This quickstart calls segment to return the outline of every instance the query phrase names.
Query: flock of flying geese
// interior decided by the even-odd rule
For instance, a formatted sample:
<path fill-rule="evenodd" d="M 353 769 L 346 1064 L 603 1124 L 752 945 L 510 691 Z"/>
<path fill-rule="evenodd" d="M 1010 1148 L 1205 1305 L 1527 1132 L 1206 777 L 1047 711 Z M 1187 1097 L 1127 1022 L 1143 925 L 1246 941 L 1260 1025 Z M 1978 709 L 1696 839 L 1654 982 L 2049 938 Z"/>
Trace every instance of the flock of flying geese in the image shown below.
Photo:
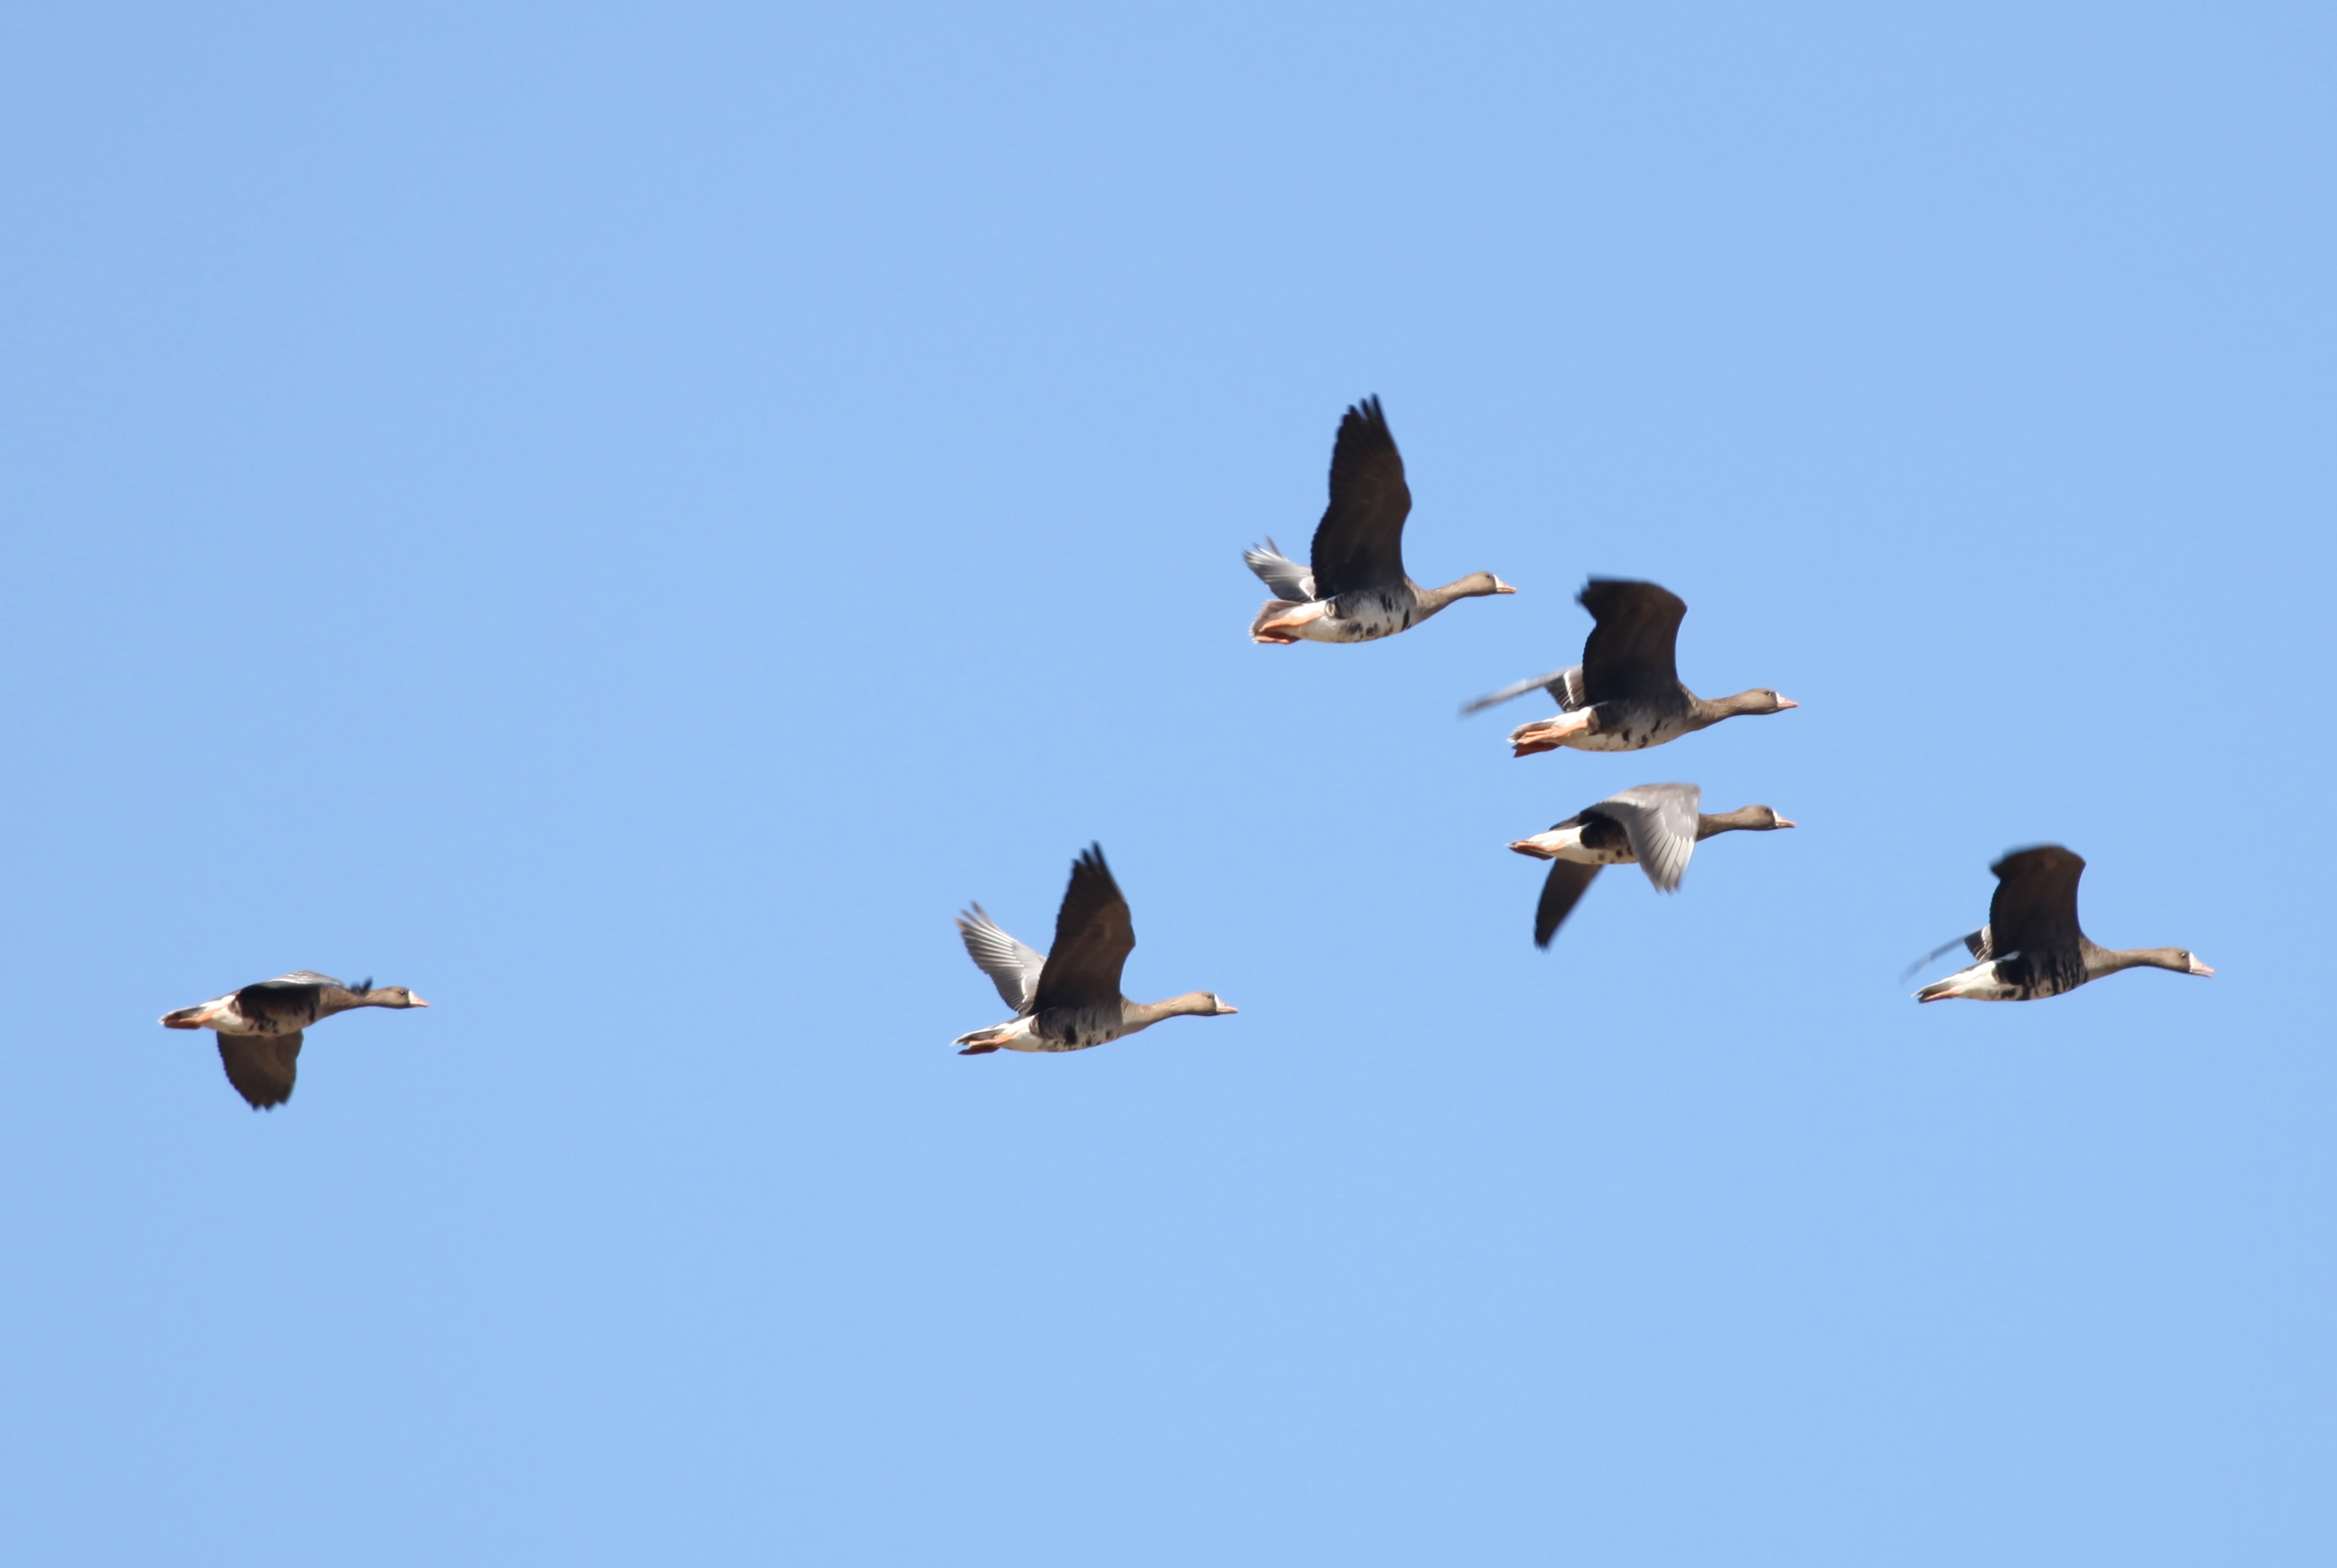
<path fill-rule="evenodd" d="M 1346 409 L 1335 440 L 1327 508 L 1314 534 L 1307 566 L 1282 555 L 1271 538 L 1244 559 L 1273 593 L 1249 629 L 1257 643 L 1368 642 L 1409 630 L 1459 600 L 1516 592 L 1491 573 L 1479 572 L 1433 590 L 1415 583 L 1403 568 L 1401 536 L 1412 505 L 1401 457 L 1376 397 Z M 1135 943 L 1128 905 L 1096 845 L 1077 857 L 1046 955 L 1012 937 L 976 904 L 955 922 L 967 951 L 1014 1016 L 956 1038 L 961 1054 L 1079 1051 L 1127 1036 L 1171 1016 L 1224 1016 L 1238 1011 L 1208 991 L 1140 1004 L 1121 992 L 1122 967 Z M 1468 704 L 1465 715 L 1541 689 L 1561 713 L 1520 725 L 1507 738 L 1515 758 L 1559 749 L 1630 752 L 1667 743 L 1735 716 L 1773 714 L 1797 706 L 1771 689 L 1754 689 L 1716 701 L 1697 696 L 1678 680 L 1674 652 L 1686 603 L 1654 583 L 1592 578 L 1577 597 L 1594 620 L 1579 664 L 1512 684 Z M 1962 944 L 1974 962 L 1916 993 L 1916 1000 L 2027 1001 L 2054 996 L 2121 969 L 2153 966 L 2205 977 L 2215 972 L 2183 948 L 2115 950 L 2097 946 L 2079 928 L 2076 898 L 2084 859 L 2051 844 L 2000 858 L 1988 925 L 1931 952 L 1915 968 Z M 1508 848 L 1551 864 L 1533 918 L 1535 945 L 1546 948 L 1604 866 L 1636 864 L 1660 892 L 1677 889 L 1697 842 L 1729 830 L 1770 831 L 1796 826 L 1765 804 L 1709 815 L 1694 783 L 1653 783 L 1626 789 Z M 228 1080 L 256 1110 L 289 1099 L 305 1028 L 353 1007 L 426 1007 L 406 987 L 350 986 L 322 974 L 300 970 L 163 1016 L 166 1028 L 214 1030 Z"/>

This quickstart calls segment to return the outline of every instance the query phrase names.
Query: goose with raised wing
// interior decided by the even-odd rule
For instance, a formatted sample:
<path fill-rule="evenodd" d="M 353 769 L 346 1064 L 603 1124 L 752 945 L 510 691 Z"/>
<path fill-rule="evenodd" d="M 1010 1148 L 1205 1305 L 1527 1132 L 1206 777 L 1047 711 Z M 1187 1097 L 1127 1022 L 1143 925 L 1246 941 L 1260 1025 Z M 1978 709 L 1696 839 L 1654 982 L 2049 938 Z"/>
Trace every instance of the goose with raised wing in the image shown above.
<path fill-rule="evenodd" d="M 200 1004 L 166 1014 L 160 1021 L 168 1029 L 212 1029 L 228 1080 L 254 1109 L 271 1109 L 287 1102 L 292 1093 L 304 1029 L 328 1016 L 363 1006 L 406 1009 L 429 1005 L 404 986 L 374 987 L 369 978 L 353 986 L 318 972 L 298 971 L 247 986 Z"/>
<path fill-rule="evenodd" d="M 1330 501 L 1313 537 L 1308 567 L 1283 556 L 1272 539 L 1245 553 L 1245 561 L 1275 593 L 1255 617 L 1250 634 L 1258 643 L 1288 644 L 1303 640 L 1338 642 L 1370 642 L 1408 630 L 1459 599 L 1516 592 L 1490 572 L 1474 573 L 1441 588 L 1425 589 L 1409 578 L 1403 559 L 1403 531 L 1412 505 L 1402 459 L 1375 396 L 1346 409 L 1337 432 L 1329 478 Z"/>
<path fill-rule="evenodd" d="M 1748 805 L 1721 815 L 1700 813 L 1700 787 L 1687 783 L 1647 784 L 1621 791 L 1542 832 L 1510 844 L 1513 851 L 1552 862 L 1535 915 L 1534 945 L 1544 949 L 1604 866 L 1637 863 L 1658 892 L 1677 889 L 1697 844 L 1717 834 L 1736 830 L 1766 831 L 1797 827 L 1766 805 Z"/>
<path fill-rule="evenodd" d="M 1799 706 L 1769 689 L 1752 689 L 1716 701 L 1698 697 L 1682 683 L 1676 670 L 1676 641 L 1687 606 L 1677 595 L 1653 583 L 1593 577 L 1578 595 L 1578 602 L 1595 617 L 1580 664 L 1515 683 L 1469 703 L 1462 710 L 1464 716 L 1538 689 L 1548 691 L 1563 711 L 1559 719 L 1530 721 L 1513 730 L 1508 738 L 1516 758 L 1564 747 L 1592 751 L 1628 751 L 1659 745 L 1737 715 L 1774 713 Z"/>
<path fill-rule="evenodd" d="M 1920 1003 L 1943 1000 L 2024 1001 L 2055 996 L 2120 970 L 2147 966 L 2207 978 L 2215 972 L 2185 949 L 2172 947 L 2119 950 L 2102 947 L 2085 936 L 2078 923 L 2077 888 L 2087 862 L 2065 847 L 2050 844 L 2008 854 L 1990 867 L 1999 881 L 1991 898 L 1988 925 L 1933 951 L 1918 966 L 1961 944 L 1976 961 L 1970 966 L 1914 994 Z"/>
<path fill-rule="evenodd" d="M 1138 1004 L 1120 992 L 1122 968 L 1135 944 L 1128 905 L 1096 844 L 1078 856 L 1059 914 L 1052 948 L 1043 956 L 999 928 L 978 906 L 956 917 L 958 929 L 971 958 L 991 978 L 1015 1017 L 1007 1023 L 970 1032 L 953 1042 L 966 1055 L 1004 1049 L 1029 1052 L 1064 1052 L 1085 1049 L 1139 1032 L 1166 1018 L 1183 1015 L 1220 1016 L 1238 1012 L 1211 992 L 1192 992 L 1158 1003 Z"/>

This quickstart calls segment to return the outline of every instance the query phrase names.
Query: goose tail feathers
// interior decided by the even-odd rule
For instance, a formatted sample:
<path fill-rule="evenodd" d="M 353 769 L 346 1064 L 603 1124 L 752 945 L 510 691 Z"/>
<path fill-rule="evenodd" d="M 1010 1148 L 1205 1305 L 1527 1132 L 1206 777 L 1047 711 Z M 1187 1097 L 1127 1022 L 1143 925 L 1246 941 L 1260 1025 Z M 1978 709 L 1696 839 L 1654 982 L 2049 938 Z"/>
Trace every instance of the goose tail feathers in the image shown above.
<path fill-rule="evenodd" d="M 997 1025 L 973 1031 L 957 1037 L 951 1044 L 961 1048 L 958 1054 L 968 1055 L 993 1053 L 1001 1048 L 1003 1040 L 1010 1032 L 1012 1025 Z"/>

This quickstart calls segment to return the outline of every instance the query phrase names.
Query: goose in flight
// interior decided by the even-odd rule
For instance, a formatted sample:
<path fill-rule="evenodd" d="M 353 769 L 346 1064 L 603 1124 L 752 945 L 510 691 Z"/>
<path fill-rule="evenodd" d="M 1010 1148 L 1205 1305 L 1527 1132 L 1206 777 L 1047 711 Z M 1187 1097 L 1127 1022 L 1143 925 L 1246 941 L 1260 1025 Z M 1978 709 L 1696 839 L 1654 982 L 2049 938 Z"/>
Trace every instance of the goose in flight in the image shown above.
<path fill-rule="evenodd" d="M 353 986 L 316 972 L 298 971 L 247 986 L 200 1004 L 166 1014 L 160 1021 L 168 1029 L 212 1029 L 229 1081 L 254 1109 L 271 1109 L 291 1097 L 304 1029 L 328 1016 L 358 1007 L 416 1008 L 429 1004 L 403 986 L 374 988 L 369 978 Z"/>
<path fill-rule="evenodd" d="M 1272 539 L 1245 553 L 1245 561 L 1275 593 L 1255 617 L 1250 634 L 1258 643 L 1288 644 L 1302 640 L 1340 642 L 1369 642 L 1406 631 L 1458 599 L 1516 592 L 1491 573 L 1478 572 L 1436 590 L 1423 588 L 1408 576 L 1402 556 L 1403 530 L 1412 504 L 1402 460 L 1375 396 L 1347 408 L 1339 426 L 1330 472 L 1330 503 L 1313 537 L 1310 570 L 1282 555 Z"/>
<path fill-rule="evenodd" d="M 1079 855 L 1059 912 L 1053 947 L 1043 956 L 1006 934 L 976 905 L 955 922 L 971 958 L 991 978 L 1015 1017 L 1008 1023 L 972 1031 L 953 1042 L 967 1055 L 1005 1049 L 1028 1052 L 1063 1052 L 1085 1049 L 1134 1034 L 1168 1017 L 1230 1015 L 1239 1011 L 1211 993 L 1195 991 L 1158 1003 L 1139 1004 L 1127 999 L 1120 990 L 1122 967 L 1135 943 L 1129 908 L 1097 845 Z"/>
<path fill-rule="evenodd" d="M 1563 710 L 1563 717 L 1521 724 L 1507 737 L 1516 758 L 1564 747 L 1594 751 L 1627 751 L 1658 745 L 1740 714 L 1770 714 L 1799 706 L 1769 689 L 1753 689 L 1716 701 L 1698 697 L 1679 681 L 1674 647 L 1687 604 L 1655 583 L 1592 578 L 1578 595 L 1578 602 L 1595 617 L 1580 664 L 1515 683 L 1467 704 L 1464 716 L 1537 689 L 1547 690 Z"/>
<path fill-rule="evenodd" d="M 1958 998 L 1990 1001 L 2023 1001 L 2055 996 L 2120 970 L 2148 965 L 2206 978 L 2215 971 L 2184 948 L 2116 950 L 2101 947 L 2085 936 L 2078 924 L 2077 891 L 2086 861 L 2065 847 L 2048 845 L 2008 854 L 1990 867 L 1998 879 L 1987 926 L 1933 951 L 1917 967 L 1961 943 L 1976 963 L 1914 994 L 1920 1003 Z"/>
<path fill-rule="evenodd" d="M 1748 805 L 1721 815 L 1700 814 L 1700 788 L 1693 783 L 1647 784 L 1621 791 L 1540 833 L 1509 845 L 1513 851 L 1552 862 L 1535 915 L 1534 941 L 1544 949 L 1604 866 L 1637 863 L 1659 892 L 1677 889 L 1697 843 L 1731 829 L 1764 831 L 1797 827 L 1766 805 Z"/>

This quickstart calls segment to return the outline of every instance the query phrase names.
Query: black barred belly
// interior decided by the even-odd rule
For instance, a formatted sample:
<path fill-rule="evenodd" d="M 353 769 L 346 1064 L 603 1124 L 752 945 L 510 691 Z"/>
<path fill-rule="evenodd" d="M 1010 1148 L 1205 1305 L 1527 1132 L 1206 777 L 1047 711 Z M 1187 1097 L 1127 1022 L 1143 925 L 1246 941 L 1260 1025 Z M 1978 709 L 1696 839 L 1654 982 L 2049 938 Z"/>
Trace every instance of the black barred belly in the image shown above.
<path fill-rule="evenodd" d="M 1604 751 L 1630 751 L 1665 743 L 1687 732 L 1687 714 L 1657 710 L 1643 706 L 1609 703 L 1594 706 L 1591 724 L 1576 743 L 1578 749 Z"/>
<path fill-rule="evenodd" d="M 1116 1004 L 1108 1007 L 1051 1008 L 1040 1013 L 1032 1019 L 1032 1033 L 1046 1051 L 1063 1052 L 1090 1048 L 1117 1038 L 1124 1029 L 1122 1009 Z"/>
<path fill-rule="evenodd" d="M 2049 952 L 2036 954 L 2018 953 L 1996 961 L 1995 970 L 1998 982 L 2011 988 L 2019 1000 L 2042 999 L 2068 993 L 2087 983 L 2090 977 L 2080 954 Z"/>
<path fill-rule="evenodd" d="M 1374 640 L 1407 630 L 1416 619 L 1417 605 L 1414 594 L 1408 587 L 1358 591 L 1335 597 L 1324 622 L 1337 642 L 1360 642 Z"/>

